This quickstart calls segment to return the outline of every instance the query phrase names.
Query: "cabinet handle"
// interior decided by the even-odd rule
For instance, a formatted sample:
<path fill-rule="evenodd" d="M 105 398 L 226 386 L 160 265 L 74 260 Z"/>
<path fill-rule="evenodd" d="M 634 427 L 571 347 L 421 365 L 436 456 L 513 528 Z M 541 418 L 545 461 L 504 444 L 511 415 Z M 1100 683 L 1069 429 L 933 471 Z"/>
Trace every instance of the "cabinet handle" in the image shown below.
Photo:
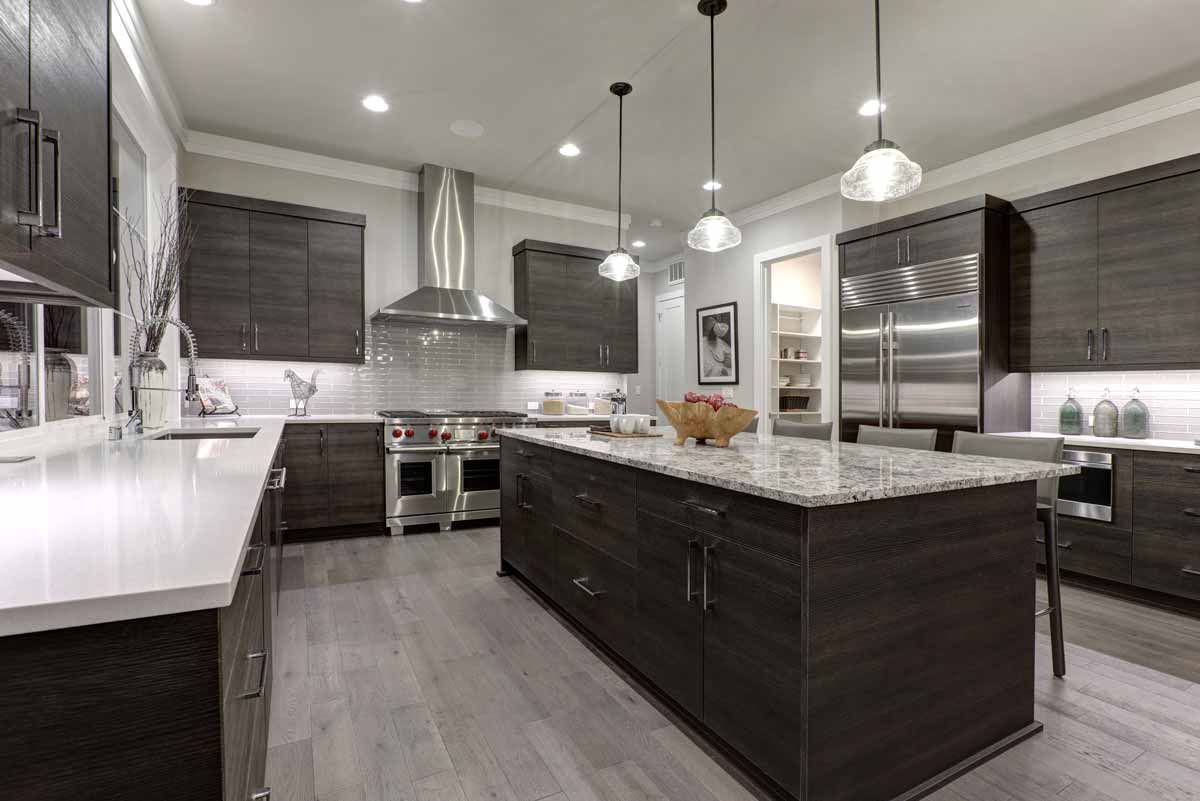
<path fill-rule="evenodd" d="M 271 787 L 266 787 L 255 791 L 250 796 L 250 801 L 270 801 L 271 795 Z"/>
<path fill-rule="evenodd" d="M 1101 357 L 1103 361 L 1107 361 L 1109 357 L 1109 332 L 1107 328 L 1101 328 Z"/>
<path fill-rule="evenodd" d="M 323 427 L 319 431 L 319 444 L 320 452 L 324 454 L 325 446 L 325 431 Z"/>
<path fill-rule="evenodd" d="M 1061 550 L 1070 550 L 1074 542 L 1070 541 L 1059 542 L 1056 547 Z M 1035 537 L 1035 542 L 1042 545 L 1045 545 L 1045 539 L 1041 537 Z"/>
<path fill-rule="evenodd" d="M 41 111 L 21 108 L 16 111 L 16 122 L 30 126 L 30 156 L 33 163 L 32 176 L 29 191 L 31 204 L 29 209 L 18 209 L 18 224 L 25 226 L 41 227 L 43 222 L 42 183 L 43 164 L 41 143 L 43 138 Z"/>
<path fill-rule="evenodd" d="M 574 500 L 583 505 L 597 510 L 603 507 L 603 503 L 590 497 L 585 493 L 574 495 Z"/>
<path fill-rule="evenodd" d="M 605 362 L 606 366 L 611 366 L 611 345 L 605 345 Z"/>
<path fill-rule="evenodd" d="M 586 576 L 573 579 L 572 583 L 580 589 L 590 597 L 600 597 L 606 595 L 608 592 L 601 590 L 593 590 L 587 586 L 590 579 Z"/>
<path fill-rule="evenodd" d="M 532 360 L 535 364 L 537 361 L 537 357 L 536 340 L 531 340 L 532 350 Z"/>
<path fill-rule="evenodd" d="M 687 544 L 687 549 L 685 563 L 685 571 L 686 575 L 685 586 L 685 601 L 690 604 L 696 598 L 699 593 L 693 589 L 693 580 L 692 580 L 694 568 L 693 563 L 693 555 L 699 544 L 697 539 L 690 539 Z"/>
<path fill-rule="evenodd" d="M 710 577 L 711 567 L 710 562 L 715 563 L 715 557 L 716 545 L 711 545 L 703 548 L 702 604 L 702 609 L 707 610 L 712 609 L 716 604 L 718 599 L 715 595 L 710 597 Z"/>
<path fill-rule="evenodd" d="M 1196 518 L 1200 518 L 1200 510 L 1193 508 L 1184 508 L 1182 511 L 1185 516 Z"/>
<path fill-rule="evenodd" d="M 1200 474 L 1200 465 L 1196 466 L 1188 466 L 1183 468 L 1184 472 L 1195 474 Z"/>
<path fill-rule="evenodd" d="M 911 247 L 910 236 L 906 234 L 905 239 L 905 261 L 908 265 L 912 263 L 911 251 Z"/>
<path fill-rule="evenodd" d="M 247 324 L 243 322 L 240 327 L 241 343 L 241 349 L 244 354 L 248 349 L 247 332 Z"/>
<path fill-rule="evenodd" d="M 361 334 L 360 329 L 356 328 L 355 331 L 355 355 L 357 356 L 361 355 Z"/>
<path fill-rule="evenodd" d="M 518 449 L 516 452 L 518 456 L 526 458 L 532 458 L 536 455 L 534 453 L 527 451 L 523 449 Z"/>
<path fill-rule="evenodd" d="M 240 575 L 245 576 L 262 574 L 263 570 L 266 552 L 266 547 L 262 544 L 250 545 L 247 550 L 256 552 L 258 558 L 255 564 L 242 570 Z"/>
<path fill-rule="evenodd" d="M 1185 566 L 1185 567 L 1180 570 L 1181 574 L 1200 577 L 1200 570 Z"/>
<path fill-rule="evenodd" d="M 383 448 L 383 440 L 382 427 L 376 429 L 377 451 L 377 455 L 382 456 L 384 455 Z"/>
<path fill-rule="evenodd" d="M 266 666 L 267 667 L 269 651 L 265 648 L 261 651 L 252 653 L 247 656 L 247 660 L 261 659 L 258 686 L 253 690 L 247 691 L 240 694 L 239 698 L 244 700 L 261 697 L 264 695 L 267 678 Z"/>
<path fill-rule="evenodd" d="M 62 174 L 61 166 L 62 158 L 62 151 L 61 132 L 57 130 L 46 129 L 43 134 L 43 142 L 52 144 L 54 149 L 53 171 L 54 181 L 54 225 L 48 226 L 43 224 L 40 235 L 49 238 L 62 238 L 62 218 L 63 207 Z"/>
<path fill-rule="evenodd" d="M 286 486 L 287 467 L 283 467 L 271 470 L 271 477 L 266 488 L 270 491 L 284 490 Z"/>
<path fill-rule="evenodd" d="M 254 327 L 254 351 L 258 352 L 260 348 L 259 341 L 259 324 L 255 322 Z"/>
<path fill-rule="evenodd" d="M 602 367 L 604 363 L 604 348 L 603 344 L 598 345 L 599 357 L 599 362 Z"/>
<path fill-rule="evenodd" d="M 1087 331 L 1087 353 L 1086 360 L 1090 362 L 1093 360 L 1094 341 L 1094 331 L 1090 327 Z"/>
<path fill-rule="evenodd" d="M 688 508 L 716 518 L 725 518 L 725 511 L 706 506 L 690 500 L 679 501 L 680 505 L 684 506 Z"/>
<path fill-rule="evenodd" d="M 896 244 L 896 265 L 899 266 L 901 265 L 901 242 L 899 237 L 897 237 Z"/>

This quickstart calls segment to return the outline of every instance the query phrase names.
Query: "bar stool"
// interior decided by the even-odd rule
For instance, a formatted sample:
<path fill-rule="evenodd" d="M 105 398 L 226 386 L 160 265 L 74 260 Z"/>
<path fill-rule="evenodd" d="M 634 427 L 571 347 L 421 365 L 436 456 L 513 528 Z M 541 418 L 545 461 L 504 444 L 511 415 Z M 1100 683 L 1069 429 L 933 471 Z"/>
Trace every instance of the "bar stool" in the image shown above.
<path fill-rule="evenodd" d="M 779 436 L 785 436 L 818 440 L 831 441 L 833 423 L 802 423 L 781 419 L 776 419 L 773 428 L 773 434 Z"/>
<path fill-rule="evenodd" d="M 1056 509 L 1059 478 L 1037 480 L 1037 518 L 1045 530 L 1044 542 L 1049 606 L 1037 612 L 1036 617 L 1049 616 L 1051 633 L 1053 670 L 1056 677 L 1065 676 L 1065 654 L 1061 602 L 1061 590 L 1058 561 L 1058 525 Z M 1058 463 L 1062 462 L 1063 437 L 1006 437 L 955 431 L 952 449 L 954 453 Z"/>
<path fill-rule="evenodd" d="M 857 436 L 857 444 L 882 446 L 930 451 L 934 450 L 938 431 L 934 429 L 900 429 L 866 425 L 860 425 Z"/>

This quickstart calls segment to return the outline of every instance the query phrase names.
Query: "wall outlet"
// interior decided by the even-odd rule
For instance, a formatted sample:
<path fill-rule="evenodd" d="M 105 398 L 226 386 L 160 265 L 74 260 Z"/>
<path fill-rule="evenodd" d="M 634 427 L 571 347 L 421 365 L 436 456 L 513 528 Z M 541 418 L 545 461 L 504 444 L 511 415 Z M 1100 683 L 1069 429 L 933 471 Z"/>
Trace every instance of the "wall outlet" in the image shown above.
<path fill-rule="evenodd" d="M 1090 428 L 1094 428 L 1094 414 L 1089 414 L 1088 419 L 1088 427 Z"/>
<path fill-rule="evenodd" d="M 635 395 L 639 396 L 642 394 L 642 390 L 641 385 L 635 385 Z"/>
<path fill-rule="evenodd" d="M 527 411 L 532 411 L 536 412 L 539 408 L 539 403 L 535 401 L 530 401 L 526 403 L 526 407 Z"/>

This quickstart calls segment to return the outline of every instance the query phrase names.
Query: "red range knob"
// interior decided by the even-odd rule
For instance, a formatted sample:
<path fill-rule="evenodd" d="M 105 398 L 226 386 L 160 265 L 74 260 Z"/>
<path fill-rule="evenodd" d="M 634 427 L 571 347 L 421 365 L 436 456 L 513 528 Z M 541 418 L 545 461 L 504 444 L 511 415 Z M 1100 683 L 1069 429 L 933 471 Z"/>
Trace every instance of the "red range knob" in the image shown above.
<path fill-rule="evenodd" d="M 444 441 L 449 441 L 452 437 L 451 432 L 447 431 L 441 434 L 441 439 Z"/>
<path fill-rule="evenodd" d="M 485 431 L 481 431 L 478 435 L 479 440 L 484 441 L 489 438 L 489 433 Z"/>
<path fill-rule="evenodd" d="M 438 435 L 438 431 L 435 429 L 431 429 L 428 435 L 430 439 L 435 439 Z"/>
<path fill-rule="evenodd" d="M 491 433 L 491 437 L 494 438 L 497 436 L 497 433 L 494 429 Z"/>
<path fill-rule="evenodd" d="M 407 429 L 405 432 L 405 436 L 410 438 L 414 436 L 416 432 L 412 429 Z"/>
<path fill-rule="evenodd" d="M 393 429 L 392 434 L 393 438 L 399 438 L 403 435 L 400 429 Z"/>

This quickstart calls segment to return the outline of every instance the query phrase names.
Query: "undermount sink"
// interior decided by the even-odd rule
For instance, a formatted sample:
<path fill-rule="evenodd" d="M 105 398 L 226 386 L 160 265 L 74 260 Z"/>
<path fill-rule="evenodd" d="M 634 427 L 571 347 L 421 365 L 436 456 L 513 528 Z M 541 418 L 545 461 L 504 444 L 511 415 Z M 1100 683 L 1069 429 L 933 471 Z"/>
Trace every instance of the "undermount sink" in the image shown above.
<path fill-rule="evenodd" d="M 241 428 L 223 429 L 172 430 L 151 438 L 156 441 L 185 440 L 234 439 L 247 439 L 255 436 L 259 429 Z"/>

